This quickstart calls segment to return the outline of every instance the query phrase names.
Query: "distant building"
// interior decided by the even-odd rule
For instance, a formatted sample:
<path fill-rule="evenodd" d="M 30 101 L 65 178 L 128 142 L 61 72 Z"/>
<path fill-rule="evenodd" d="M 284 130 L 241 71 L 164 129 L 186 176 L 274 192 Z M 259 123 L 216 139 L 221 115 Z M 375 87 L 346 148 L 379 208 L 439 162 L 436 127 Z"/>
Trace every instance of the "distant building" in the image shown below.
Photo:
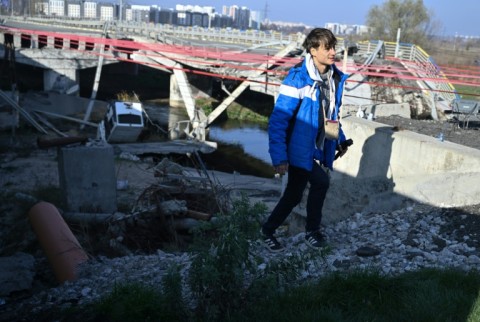
<path fill-rule="evenodd" d="M 49 0 L 47 3 L 47 13 L 45 14 L 52 16 L 61 16 L 59 17 L 65 16 L 65 1 L 61 0 Z"/>
<path fill-rule="evenodd" d="M 140 22 L 148 22 L 186 26 L 195 26 L 208 28 L 212 27 L 219 28 L 259 29 L 262 16 L 260 12 L 252 11 L 247 7 L 231 6 L 223 6 L 221 14 L 217 13 L 214 7 L 210 6 L 186 5 L 176 5 L 174 9 L 162 7 L 157 5 L 148 6 L 144 5 L 134 5 L 126 4 L 125 0 L 120 4 L 115 0 L 38 0 L 35 3 L 35 14 L 39 14 L 62 17 L 90 19 L 97 19 L 105 21 L 118 20 Z"/>
<path fill-rule="evenodd" d="M 113 18 L 116 18 L 114 14 L 115 10 L 114 4 L 110 3 L 103 2 L 97 4 L 97 18 L 98 18 L 103 21 L 111 21 L 115 19 Z"/>
<path fill-rule="evenodd" d="M 222 6 L 222 15 L 231 17 L 232 21 L 232 27 L 240 29 L 259 29 L 263 17 L 261 13 L 257 11 L 252 11 L 247 7 L 240 7 L 235 5 L 231 6 Z"/>
<path fill-rule="evenodd" d="M 158 13 L 158 23 L 163 24 L 177 25 L 178 23 L 178 12 L 173 9 L 162 8 Z"/>
<path fill-rule="evenodd" d="M 66 7 L 67 16 L 73 18 L 81 18 L 82 16 L 82 2 L 79 0 L 67 0 L 66 3 L 67 9 Z"/>
<path fill-rule="evenodd" d="M 238 11 L 238 16 L 236 22 L 236 28 L 241 29 L 249 29 L 250 25 L 250 10 L 246 7 L 241 7 Z"/>
<path fill-rule="evenodd" d="M 231 28 L 233 25 L 233 21 L 232 17 L 228 16 L 229 15 L 215 13 L 212 18 L 211 23 L 211 27 L 214 28 Z"/>
<path fill-rule="evenodd" d="M 249 27 L 252 29 L 260 29 L 261 21 L 263 21 L 263 14 L 259 11 L 252 11 L 250 12 L 250 16 Z"/>
<path fill-rule="evenodd" d="M 202 6 L 182 5 L 176 5 L 175 9 L 178 18 L 177 22 L 179 25 L 190 26 L 209 27 L 211 23 L 211 18 L 216 10 L 212 7 L 208 6 L 200 7 Z"/>
<path fill-rule="evenodd" d="M 93 1 L 85 1 L 83 4 L 83 16 L 84 18 L 95 19 L 97 18 L 97 3 Z"/>
<path fill-rule="evenodd" d="M 130 21 L 128 20 L 139 22 L 149 22 L 150 20 L 150 6 L 132 5 L 131 6 L 131 17 L 129 17 L 125 16 L 125 20 Z"/>
<path fill-rule="evenodd" d="M 231 17 L 235 24 L 238 18 L 238 14 L 239 8 L 237 5 L 234 5 L 229 7 L 228 6 L 224 6 L 224 11 L 226 15 Z"/>
<path fill-rule="evenodd" d="M 324 27 L 327 29 L 331 30 L 334 34 L 343 35 L 359 35 L 364 34 L 368 32 L 368 27 L 364 25 L 351 25 L 347 24 L 331 23 L 326 23 Z"/>
<path fill-rule="evenodd" d="M 189 11 L 176 10 L 177 14 L 177 23 L 175 24 L 182 26 L 190 26 L 191 24 L 191 12 Z"/>

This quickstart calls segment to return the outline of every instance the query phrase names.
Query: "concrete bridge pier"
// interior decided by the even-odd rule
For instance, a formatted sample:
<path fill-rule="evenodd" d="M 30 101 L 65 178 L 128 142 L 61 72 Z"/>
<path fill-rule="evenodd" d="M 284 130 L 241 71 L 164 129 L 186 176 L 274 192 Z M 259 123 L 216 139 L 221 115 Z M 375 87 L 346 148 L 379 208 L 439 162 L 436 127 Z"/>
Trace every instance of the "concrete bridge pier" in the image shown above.
<path fill-rule="evenodd" d="M 178 76 L 179 73 L 173 72 L 170 77 L 170 91 L 169 102 L 170 106 L 180 108 L 186 108 L 185 97 L 182 95 L 187 95 L 187 101 L 189 101 L 188 95 L 192 96 L 193 104 L 196 98 L 211 98 L 213 91 L 213 79 L 210 77 L 203 77 L 196 75 L 188 74 L 181 72 L 186 78 L 182 81 L 182 75 Z M 185 85 L 189 87 L 189 90 L 185 93 L 182 94 L 182 86 L 186 86 Z"/>
<path fill-rule="evenodd" d="M 79 79 L 79 72 L 77 69 L 67 68 L 63 68 L 61 69 L 54 69 L 56 70 L 48 69 L 44 70 L 43 75 L 44 87 L 44 91 L 55 91 L 55 92 L 71 94 L 76 92 L 78 95 Z"/>
<path fill-rule="evenodd" d="M 186 108 L 185 103 L 182 96 L 176 75 L 175 74 L 171 74 L 170 79 L 170 89 L 169 100 L 169 104 L 171 107 L 180 108 Z"/>
<path fill-rule="evenodd" d="M 21 35 L 19 34 L 14 34 L 13 37 L 13 45 L 18 48 L 19 47 L 21 47 Z"/>

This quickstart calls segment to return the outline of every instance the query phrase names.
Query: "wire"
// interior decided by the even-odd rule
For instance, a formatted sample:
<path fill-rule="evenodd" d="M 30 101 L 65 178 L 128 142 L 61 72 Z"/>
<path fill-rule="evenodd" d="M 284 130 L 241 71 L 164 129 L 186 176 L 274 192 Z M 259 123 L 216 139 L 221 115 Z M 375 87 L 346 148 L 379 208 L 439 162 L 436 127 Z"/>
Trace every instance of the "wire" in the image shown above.
<path fill-rule="evenodd" d="M 159 43 L 151 43 L 122 39 L 115 39 L 64 33 L 1 27 L 8 32 L 21 34 L 22 39 L 31 41 L 33 35 L 37 36 L 40 48 L 48 45 L 48 38 L 54 38 L 54 46 L 84 54 L 99 56 L 100 53 L 94 50 L 94 46 L 105 45 L 104 58 L 145 65 L 150 67 L 171 70 L 181 70 L 188 73 L 239 81 L 275 86 L 280 86 L 280 79 L 267 81 L 249 79 L 245 76 L 241 76 L 241 72 L 260 72 L 269 76 L 282 78 L 287 74 L 290 68 L 303 60 L 297 57 L 284 57 L 280 58 L 265 54 L 192 45 L 184 46 Z M 373 65 L 347 64 L 346 73 L 367 76 L 370 81 L 357 81 L 350 79 L 346 82 L 354 82 L 378 86 L 401 88 L 420 91 L 427 91 L 461 94 L 454 90 L 426 89 L 419 86 L 412 86 L 388 83 L 383 83 L 374 79 L 393 79 L 409 81 L 425 81 L 433 83 L 446 83 L 474 87 L 480 87 L 480 68 L 476 66 L 440 66 L 402 60 L 395 58 L 388 58 L 397 64 L 391 65 Z M 154 60 L 167 59 L 184 63 L 182 65 L 166 66 Z M 132 53 L 139 57 L 150 58 L 149 62 L 131 59 Z M 70 48 L 63 47 L 66 39 L 70 42 Z M 186 64 L 198 67 L 185 67 Z M 128 57 L 120 57 L 120 53 Z M 468 93 L 472 96 L 480 95 Z"/>

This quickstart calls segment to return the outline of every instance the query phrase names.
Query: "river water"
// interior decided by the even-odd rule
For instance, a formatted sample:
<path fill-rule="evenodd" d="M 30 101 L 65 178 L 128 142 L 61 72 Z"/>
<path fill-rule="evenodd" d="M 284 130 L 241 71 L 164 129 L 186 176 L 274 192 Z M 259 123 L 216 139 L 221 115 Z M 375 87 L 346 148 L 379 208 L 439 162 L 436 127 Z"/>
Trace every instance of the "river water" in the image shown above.
<path fill-rule="evenodd" d="M 251 122 L 233 120 L 232 119 L 215 122 L 209 127 L 207 138 L 208 141 L 216 142 L 218 147 L 216 152 L 202 156 L 206 161 L 207 165 L 216 170 L 228 172 L 236 172 L 265 177 L 273 177 L 273 169 L 271 166 L 271 160 L 268 151 L 268 136 L 266 124 L 259 124 Z M 150 118 L 157 120 L 163 120 L 162 128 L 171 128 L 179 121 L 189 120 L 185 109 L 173 108 L 163 105 L 147 102 L 144 107 Z"/>
<path fill-rule="evenodd" d="M 211 125 L 209 133 L 208 140 L 217 142 L 218 146 L 217 151 L 212 153 L 212 157 L 226 160 L 225 168 L 219 169 L 228 172 L 235 171 L 240 173 L 263 177 L 274 177 L 273 169 L 268 151 L 268 136 L 266 126 L 264 126 L 249 122 L 242 122 L 234 120 L 228 120 L 218 124 Z M 209 158 L 211 163 L 216 160 Z"/>
<path fill-rule="evenodd" d="M 234 120 L 228 120 L 220 124 L 215 124 L 210 127 L 209 138 L 210 141 L 221 142 L 227 144 L 235 144 L 240 146 L 246 154 L 263 161 L 267 163 L 271 162 L 270 156 L 268 152 L 268 134 L 265 126 L 260 125 L 248 122 L 242 122 Z"/>

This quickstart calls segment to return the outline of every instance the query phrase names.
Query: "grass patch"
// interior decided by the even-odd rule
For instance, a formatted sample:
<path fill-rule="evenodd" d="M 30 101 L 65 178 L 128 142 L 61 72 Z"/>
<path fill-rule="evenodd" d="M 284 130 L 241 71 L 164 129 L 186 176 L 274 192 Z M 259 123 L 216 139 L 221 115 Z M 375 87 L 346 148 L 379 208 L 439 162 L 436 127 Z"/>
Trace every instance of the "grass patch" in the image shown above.
<path fill-rule="evenodd" d="M 256 110 L 263 109 L 257 106 L 253 107 L 246 107 L 234 101 L 224 112 L 223 118 L 233 119 L 237 120 L 255 122 L 260 124 L 264 124 L 268 123 L 268 116 L 263 115 Z M 222 103 L 217 100 L 210 98 L 200 98 L 195 101 L 197 106 L 201 107 L 207 116 L 217 107 Z M 270 113 L 273 105 L 269 104 L 268 106 Z M 221 119 L 222 115 L 218 117 Z"/>
<path fill-rule="evenodd" d="M 346 274 L 333 274 L 315 281 L 305 282 L 298 286 L 286 288 L 278 288 L 278 284 L 269 282 L 265 279 L 256 293 L 249 292 L 247 297 L 238 303 L 225 299 L 220 302 L 215 302 L 210 298 L 205 299 L 209 307 L 202 307 L 203 312 L 189 311 L 181 299 L 179 274 L 177 274 L 170 286 L 161 292 L 149 286 L 134 284 L 126 284 L 118 287 L 109 295 L 103 298 L 96 304 L 68 310 L 61 313 L 64 322 L 66 315 L 70 321 L 87 321 L 242 321 L 259 321 L 266 322 L 293 321 L 304 322 L 317 321 L 350 322 L 377 321 L 381 322 L 428 321 L 449 322 L 458 321 L 473 322 L 480 321 L 480 302 L 478 298 L 480 286 L 480 272 L 464 272 L 457 270 L 424 269 L 419 271 L 406 273 L 395 277 L 386 277 L 374 272 L 363 271 Z M 229 284 L 221 283 L 216 286 L 220 293 L 211 295 L 218 296 L 227 290 L 221 288 Z M 241 299 L 242 289 L 237 289 L 236 301 Z M 228 314 L 218 314 L 218 309 L 228 309 Z M 217 314 L 205 316 L 206 312 Z M 49 317 L 56 316 L 51 312 Z M 170 293 L 166 289 L 175 290 Z M 221 307 L 227 303 L 229 307 Z"/>
<path fill-rule="evenodd" d="M 45 311 L 35 316 L 34 320 L 39 321 L 67 321 L 71 322 L 78 321 L 84 322 L 91 321 L 117 322 L 158 321 L 192 321 L 192 317 L 185 304 L 182 299 L 181 278 L 179 267 L 173 265 L 168 271 L 161 284 L 157 287 L 134 282 L 119 284 L 115 286 L 111 293 L 103 297 L 97 302 L 55 311 Z"/>
<path fill-rule="evenodd" d="M 302 285 L 265 300 L 260 299 L 250 307 L 232 318 L 231 321 L 251 320 L 262 321 L 383 321 L 480 321 L 480 315 L 478 295 L 480 287 L 480 274 L 476 272 L 467 273 L 455 270 L 442 270 L 427 269 L 408 273 L 395 277 L 386 277 L 373 272 L 356 272 L 345 275 L 336 274 L 326 277 L 315 282 Z"/>
<path fill-rule="evenodd" d="M 165 301 L 169 299 L 159 291 L 151 287 L 139 284 L 126 284 L 116 288 L 111 294 L 104 298 L 97 304 L 94 307 L 97 317 L 103 318 L 106 321 L 155 321 L 170 320 L 176 315 Z"/>
<path fill-rule="evenodd" d="M 268 122 L 268 117 L 262 115 L 256 112 L 252 109 L 245 107 L 239 104 L 233 103 L 231 107 L 232 108 L 227 109 L 227 114 L 229 119 L 234 119 L 239 120 L 257 122 L 255 123 L 263 124 Z"/>
<path fill-rule="evenodd" d="M 480 87 L 467 86 L 463 85 L 454 85 L 457 92 L 461 97 L 465 99 L 480 100 Z"/>

